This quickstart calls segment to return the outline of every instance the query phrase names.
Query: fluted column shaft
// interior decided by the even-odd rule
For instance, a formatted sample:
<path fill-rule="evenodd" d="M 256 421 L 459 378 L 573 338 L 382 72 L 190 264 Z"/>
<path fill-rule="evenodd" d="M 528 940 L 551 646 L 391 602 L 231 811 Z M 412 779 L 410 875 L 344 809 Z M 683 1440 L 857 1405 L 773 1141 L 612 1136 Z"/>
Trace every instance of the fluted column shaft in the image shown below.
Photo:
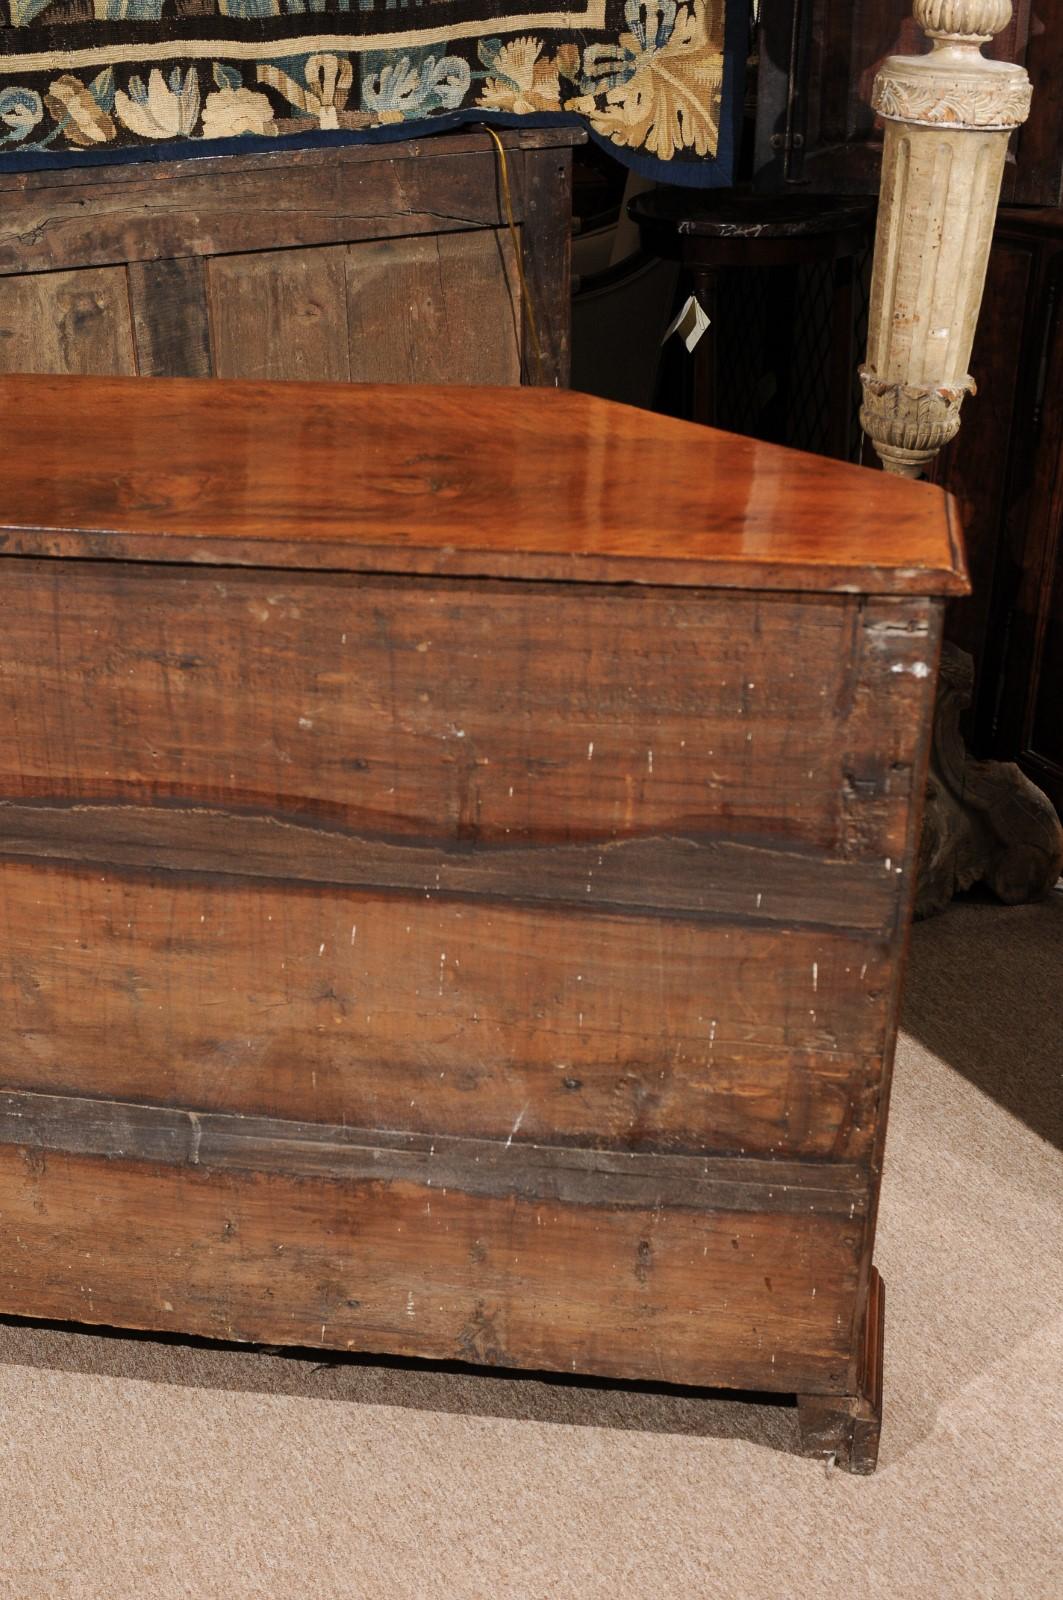
<path fill-rule="evenodd" d="M 875 80 L 872 104 L 885 123 L 882 182 L 871 296 L 867 360 L 860 372 L 864 395 L 861 420 L 886 470 L 916 477 L 959 428 L 962 399 L 974 386 L 967 367 L 981 303 L 1009 134 L 1029 113 L 1030 83 L 1022 67 L 985 59 L 980 45 L 1006 25 L 1011 13 L 1010 0 L 916 0 L 913 13 L 935 44 L 927 56 L 887 58 Z"/>

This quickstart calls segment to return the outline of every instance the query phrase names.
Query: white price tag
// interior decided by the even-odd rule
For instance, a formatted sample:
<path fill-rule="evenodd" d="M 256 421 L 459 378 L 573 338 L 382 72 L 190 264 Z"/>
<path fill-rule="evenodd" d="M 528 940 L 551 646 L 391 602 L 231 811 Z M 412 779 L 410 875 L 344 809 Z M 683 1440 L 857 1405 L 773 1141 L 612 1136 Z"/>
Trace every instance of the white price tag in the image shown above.
<path fill-rule="evenodd" d="M 677 333 L 682 339 L 688 352 L 692 353 L 704 333 L 710 325 L 710 320 L 695 296 L 690 295 L 664 334 L 662 344 Z"/>

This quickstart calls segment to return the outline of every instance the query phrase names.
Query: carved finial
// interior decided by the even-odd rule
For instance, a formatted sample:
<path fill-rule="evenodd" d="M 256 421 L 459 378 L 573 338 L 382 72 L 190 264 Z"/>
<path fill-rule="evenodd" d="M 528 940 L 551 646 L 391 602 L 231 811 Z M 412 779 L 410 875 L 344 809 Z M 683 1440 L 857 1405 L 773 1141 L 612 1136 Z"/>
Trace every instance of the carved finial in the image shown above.
<path fill-rule="evenodd" d="M 1002 31 L 1010 20 L 1012 13 L 1011 0 L 914 0 L 913 11 L 916 20 L 938 49 L 947 46 L 963 45 L 976 48 Z"/>

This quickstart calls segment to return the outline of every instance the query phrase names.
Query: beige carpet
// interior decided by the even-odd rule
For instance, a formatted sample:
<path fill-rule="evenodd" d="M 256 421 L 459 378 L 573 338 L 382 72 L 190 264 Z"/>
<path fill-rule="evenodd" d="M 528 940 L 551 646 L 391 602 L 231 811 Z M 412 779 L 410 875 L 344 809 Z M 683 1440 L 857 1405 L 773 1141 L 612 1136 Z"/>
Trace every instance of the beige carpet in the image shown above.
<path fill-rule="evenodd" d="M 1060 1076 L 1063 1065 L 1063 892 L 1038 907 L 1010 909 L 967 903 L 915 931 L 880 1225 L 879 1264 L 887 1283 L 886 1422 L 879 1474 L 858 1480 L 794 1457 L 794 1412 L 679 1394 L 355 1364 L 322 1367 L 309 1359 L 0 1324 L 0 1595 L 5 1600 L 358 1597 L 368 1600 L 586 1600 L 700 1597 L 795 1600 L 837 1596 L 981 1600 L 1058 1600 L 1063 1594 L 1061 1336 Z"/>

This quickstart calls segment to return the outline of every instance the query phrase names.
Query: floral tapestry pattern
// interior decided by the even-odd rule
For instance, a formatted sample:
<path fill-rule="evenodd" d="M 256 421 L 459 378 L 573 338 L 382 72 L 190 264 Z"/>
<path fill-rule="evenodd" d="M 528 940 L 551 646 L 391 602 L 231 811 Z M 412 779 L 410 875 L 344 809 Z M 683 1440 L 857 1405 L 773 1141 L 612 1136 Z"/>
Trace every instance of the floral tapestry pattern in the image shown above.
<path fill-rule="evenodd" d="M 578 117 L 617 154 L 650 172 L 659 163 L 675 182 L 729 181 L 728 171 L 709 179 L 695 169 L 730 157 L 720 138 L 734 90 L 725 8 L 738 0 L 577 0 L 564 12 L 549 9 L 556 0 L 0 0 L 0 162 L 107 151 L 188 154 L 198 141 L 277 138 L 420 128 L 442 117 L 454 121 Z"/>

